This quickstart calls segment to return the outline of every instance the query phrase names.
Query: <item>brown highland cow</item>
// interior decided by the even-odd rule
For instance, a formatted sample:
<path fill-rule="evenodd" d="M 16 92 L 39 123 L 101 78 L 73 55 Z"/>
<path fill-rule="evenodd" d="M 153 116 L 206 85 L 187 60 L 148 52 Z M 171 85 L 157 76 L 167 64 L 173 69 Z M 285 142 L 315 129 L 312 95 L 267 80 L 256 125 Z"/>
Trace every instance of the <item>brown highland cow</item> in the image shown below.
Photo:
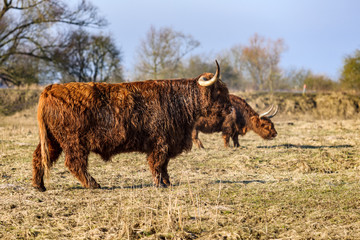
<path fill-rule="evenodd" d="M 65 152 L 65 164 L 73 175 L 78 179 L 85 188 L 99 188 L 100 186 L 87 171 L 89 152 L 98 153 L 104 161 L 108 161 L 113 155 L 124 152 L 142 152 L 147 154 L 147 160 L 156 186 L 165 186 L 170 184 L 167 168 L 170 159 L 175 157 L 185 150 L 190 150 L 192 146 L 191 133 L 197 120 L 201 117 L 216 115 L 224 117 L 230 113 L 232 108 L 229 99 L 228 90 L 225 84 L 219 79 L 220 67 L 216 61 L 217 67 L 215 75 L 207 72 L 193 79 L 160 80 L 151 80 L 140 82 L 113 84 L 99 83 L 78 83 L 54 84 L 46 87 L 40 96 L 38 110 L 38 120 L 40 135 L 40 141 L 33 155 L 33 186 L 41 191 L 45 191 L 44 180 L 44 174 L 47 175 L 51 166 L 56 162 L 61 152 Z"/>
<path fill-rule="evenodd" d="M 260 115 L 253 110 L 247 103 L 245 100 L 237 96 L 230 94 L 229 97 L 232 105 L 235 111 L 233 111 L 228 115 L 225 118 L 219 115 L 213 115 L 209 117 L 200 117 L 196 124 L 192 134 L 193 142 L 199 148 L 204 148 L 204 147 L 198 136 L 199 131 L 205 133 L 222 132 L 225 147 L 229 147 L 229 139 L 232 138 L 235 147 L 239 147 L 238 135 L 245 135 L 250 130 L 252 130 L 264 139 L 270 140 L 276 137 L 277 135 L 274 125 L 270 119 L 276 115 L 278 108 L 274 109 L 273 107 L 266 112 Z"/>

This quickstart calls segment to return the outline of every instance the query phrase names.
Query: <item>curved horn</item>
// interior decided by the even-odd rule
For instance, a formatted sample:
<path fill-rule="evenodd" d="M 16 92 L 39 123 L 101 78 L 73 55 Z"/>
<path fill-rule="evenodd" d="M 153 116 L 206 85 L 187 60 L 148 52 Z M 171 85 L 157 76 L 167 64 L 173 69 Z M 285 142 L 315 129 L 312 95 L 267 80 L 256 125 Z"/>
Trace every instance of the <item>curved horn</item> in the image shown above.
<path fill-rule="evenodd" d="M 198 81 L 199 85 L 206 87 L 213 85 L 219 78 L 220 74 L 220 67 L 217 61 L 218 60 L 215 60 L 217 67 L 217 69 L 215 75 L 209 80 L 207 80 L 207 81 L 202 78 L 204 77 L 200 77 Z"/>
<path fill-rule="evenodd" d="M 259 118 L 263 117 L 270 113 L 272 110 L 274 106 L 272 104 L 270 108 L 268 111 L 267 111 L 259 115 Z"/>
<path fill-rule="evenodd" d="M 276 105 L 276 109 L 275 110 L 273 114 L 272 112 L 272 114 L 267 117 L 270 118 L 274 117 L 277 113 L 279 108 L 278 109 L 278 105 Z"/>

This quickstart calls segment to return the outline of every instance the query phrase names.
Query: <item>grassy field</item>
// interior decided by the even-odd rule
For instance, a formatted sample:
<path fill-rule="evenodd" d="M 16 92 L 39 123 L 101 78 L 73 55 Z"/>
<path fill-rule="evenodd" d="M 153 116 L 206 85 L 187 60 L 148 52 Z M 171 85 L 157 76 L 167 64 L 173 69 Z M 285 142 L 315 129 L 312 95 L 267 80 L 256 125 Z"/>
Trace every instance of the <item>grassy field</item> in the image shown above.
<path fill-rule="evenodd" d="M 0 119 L 0 239 L 360 239 L 360 120 L 314 120 L 310 117 L 300 118 L 275 117 L 274 121 L 278 132 L 278 138 L 266 142 L 252 132 L 241 138 L 239 149 L 224 149 L 220 134 L 200 135 L 206 149 L 194 149 L 169 162 L 169 172 L 173 186 L 167 189 L 153 187 L 151 175 L 144 155 L 135 153 L 117 155 L 108 163 L 103 163 L 97 155 L 91 155 L 89 170 L 93 177 L 102 185 L 102 189 L 93 190 L 83 189 L 66 168 L 62 156 L 52 170 L 50 179 L 46 184 L 48 191 L 41 193 L 31 188 L 32 154 L 38 142 L 35 107 Z"/>

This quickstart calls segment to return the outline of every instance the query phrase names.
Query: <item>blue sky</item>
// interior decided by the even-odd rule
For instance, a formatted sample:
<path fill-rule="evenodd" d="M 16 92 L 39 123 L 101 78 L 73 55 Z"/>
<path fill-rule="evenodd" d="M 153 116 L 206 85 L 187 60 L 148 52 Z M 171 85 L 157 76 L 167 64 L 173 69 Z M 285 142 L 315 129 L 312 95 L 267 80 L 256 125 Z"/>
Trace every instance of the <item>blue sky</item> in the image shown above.
<path fill-rule="evenodd" d="M 204 57 L 211 57 L 238 44 L 248 44 L 248 40 L 256 33 L 264 37 L 274 39 L 283 38 L 288 49 L 282 55 L 281 66 L 286 69 L 293 68 L 303 68 L 312 70 L 316 74 L 325 74 L 335 80 L 339 77 L 345 56 L 353 53 L 356 49 L 360 49 L 360 1 L 355 0 L 220 0 L 111 0 L 90 0 L 93 4 L 99 8 L 99 13 L 107 18 L 109 27 L 101 31 L 111 34 L 122 51 L 125 69 L 129 72 L 136 63 L 135 58 L 136 52 L 140 44 L 140 40 L 144 38 L 150 26 L 161 27 L 170 27 L 185 34 L 190 34 L 202 44 L 191 54 L 204 54 Z"/>

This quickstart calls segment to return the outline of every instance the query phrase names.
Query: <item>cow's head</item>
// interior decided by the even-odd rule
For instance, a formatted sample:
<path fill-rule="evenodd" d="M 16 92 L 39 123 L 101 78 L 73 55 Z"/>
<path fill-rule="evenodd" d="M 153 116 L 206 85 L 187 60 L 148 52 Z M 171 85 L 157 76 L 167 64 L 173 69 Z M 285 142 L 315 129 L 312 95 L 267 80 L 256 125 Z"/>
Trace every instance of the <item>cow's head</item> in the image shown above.
<path fill-rule="evenodd" d="M 211 73 L 204 73 L 197 78 L 197 81 L 200 89 L 201 97 L 201 115 L 205 117 L 212 116 L 220 116 L 224 118 L 231 112 L 232 108 L 229 98 L 229 92 L 225 84 L 221 81 L 220 76 L 220 66 L 216 60 L 217 69 L 215 74 Z"/>
<path fill-rule="evenodd" d="M 274 110 L 273 105 L 267 112 L 263 113 L 258 116 L 252 116 L 251 119 L 253 130 L 255 132 L 263 138 L 263 139 L 270 140 L 276 137 L 277 135 L 277 130 L 276 132 L 273 122 L 269 119 L 276 115 L 278 111 L 278 107 Z"/>

